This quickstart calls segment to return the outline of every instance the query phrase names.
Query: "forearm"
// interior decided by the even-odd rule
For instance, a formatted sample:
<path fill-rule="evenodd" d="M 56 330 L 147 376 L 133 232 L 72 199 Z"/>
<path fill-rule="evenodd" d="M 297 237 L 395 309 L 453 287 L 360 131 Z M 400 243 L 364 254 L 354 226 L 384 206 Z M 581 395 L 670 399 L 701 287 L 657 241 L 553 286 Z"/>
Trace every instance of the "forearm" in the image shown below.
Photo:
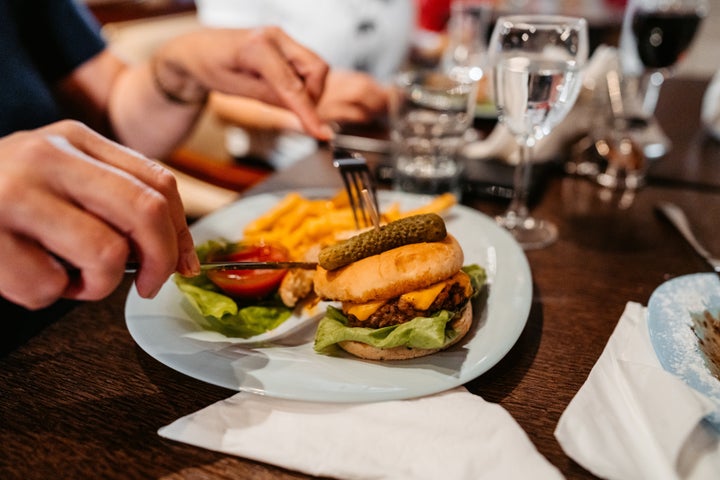
<path fill-rule="evenodd" d="M 195 121 L 201 112 L 204 102 L 201 97 L 184 102 L 169 98 L 175 95 L 170 89 L 174 87 L 171 77 L 166 79 L 167 85 L 156 77 L 150 62 L 141 64 L 127 68 L 116 80 L 109 99 L 108 113 L 114 134 L 120 142 L 153 158 L 162 158 L 172 151 L 189 133 Z M 178 96 L 183 94 L 175 92 Z"/>

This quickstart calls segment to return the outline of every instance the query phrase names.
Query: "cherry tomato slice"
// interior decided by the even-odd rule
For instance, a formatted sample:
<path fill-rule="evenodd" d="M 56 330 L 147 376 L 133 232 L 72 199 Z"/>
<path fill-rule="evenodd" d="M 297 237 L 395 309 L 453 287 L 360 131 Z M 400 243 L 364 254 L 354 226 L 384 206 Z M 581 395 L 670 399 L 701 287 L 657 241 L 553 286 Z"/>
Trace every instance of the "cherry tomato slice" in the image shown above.
<path fill-rule="evenodd" d="M 208 278 L 225 293 L 231 296 L 243 299 L 256 300 L 267 296 L 276 290 L 288 270 L 213 270 L 207 272 Z M 213 253 L 208 256 L 208 261 L 285 261 L 289 260 L 288 251 L 281 246 L 265 244 L 261 245 L 250 245 L 240 243 L 231 245 L 223 251 Z"/>

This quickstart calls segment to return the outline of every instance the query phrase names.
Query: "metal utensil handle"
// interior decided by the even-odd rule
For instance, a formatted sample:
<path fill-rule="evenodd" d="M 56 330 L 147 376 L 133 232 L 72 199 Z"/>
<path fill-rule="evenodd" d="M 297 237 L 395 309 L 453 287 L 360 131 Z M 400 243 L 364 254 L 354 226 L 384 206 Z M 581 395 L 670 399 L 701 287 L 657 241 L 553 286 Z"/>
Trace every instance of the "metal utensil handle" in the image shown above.
<path fill-rule="evenodd" d="M 710 253 L 697 239 L 692 231 L 688 220 L 684 212 L 675 204 L 668 202 L 662 202 L 657 206 L 671 222 L 681 234 L 686 241 L 691 245 L 698 255 L 700 255 L 716 272 L 720 273 L 720 260 L 714 258 Z"/>
<path fill-rule="evenodd" d="M 295 268 L 304 269 L 315 269 L 318 264 L 311 262 L 265 262 L 260 261 L 256 262 L 205 262 L 201 264 L 201 270 L 205 271 L 212 270 L 254 270 L 291 269 Z M 129 262 L 126 266 L 125 273 L 134 273 L 138 271 L 140 265 L 136 262 Z"/>

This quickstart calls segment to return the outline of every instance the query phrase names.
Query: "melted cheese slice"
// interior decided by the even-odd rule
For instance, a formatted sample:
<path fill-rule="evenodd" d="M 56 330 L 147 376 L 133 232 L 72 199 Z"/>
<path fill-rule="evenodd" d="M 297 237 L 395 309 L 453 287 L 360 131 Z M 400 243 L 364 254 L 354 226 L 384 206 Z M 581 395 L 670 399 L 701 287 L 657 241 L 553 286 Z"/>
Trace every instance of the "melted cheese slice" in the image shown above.
<path fill-rule="evenodd" d="M 355 316 L 359 321 L 363 321 L 368 318 L 383 305 L 387 302 L 383 300 L 379 300 L 381 301 L 377 301 L 360 304 L 350 304 L 348 303 L 344 304 L 344 309 L 346 313 Z"/>
<path fill-rule="evenodd" d="M 405 293 L 400 297 L 400 301 L 406 302 L 410 304 L 415 308 L 419 310 L 427 310 L 432 304 L 437 297 L 442 291 L 449 281 L 442 281 L 423 289 Z M 360 321 L 364 321 L 377 311 L 380 307 L 386 303 L 385 299 L 361 304 L 357 304 L 345 303 L 343 306 L 346 313 L 354 316 Z"/>
<path fill-rule="evenodd" d="M 415 308 L 419 310 L 426 310 L 431 306 L 435 299 L 441 292 L 447 284 L 446 280 L 441 282 L 437 283 L 423 289 L 410 292 L 404 294 L 400 297 L 400 301 L 406 302 L 410 304 Z"/>

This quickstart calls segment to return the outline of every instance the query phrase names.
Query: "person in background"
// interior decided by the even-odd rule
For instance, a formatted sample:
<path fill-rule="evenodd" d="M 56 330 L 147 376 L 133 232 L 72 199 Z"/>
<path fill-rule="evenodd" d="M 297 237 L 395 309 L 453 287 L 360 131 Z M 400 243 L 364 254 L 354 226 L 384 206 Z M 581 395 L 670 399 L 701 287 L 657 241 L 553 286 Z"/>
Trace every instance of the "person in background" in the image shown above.
<path fill-rule="evenodd" d="M 249 96 L 293 111 L 306 133 L 327 141 L 333 133 L 316 112 L 328 69 L 325 62 L 277 28 L 241 29 L 202 29 L 174 39 L 157 50 L 149 61 L 130 67 L 107 49 L 98 26 L 84 7 L 73 0 L 0 0 L 0 205 L 0 296 L 15 304 L 38 310 L 62 298 L 93 301 L 109 294 L 121 281 L 125 263 L 130 257 L 141 262 L 135 285 L 142 297 L 153 297 L 173 270 L 189 276 L 198 273 L 199 266 L 173 176 L 149 157 L 163 157 L 185 138 L 204 105 L 211 90 Z"/>
<path fill-rule="evenodd" d="M 262 25 L 278 25 L 299 42 L 320 55 L 330 66 L 325 92 L 319 100 L 318 113 L 323 120 L 340 126 L 372 123 L 384 119 L 387 112 L 388 93 L 384 85 L 406 60 L 415 23 L 414 0 L 196 0 L 199 21 L 206 26 L 247 28 Z M 209 106 L 220 117 L 248 133 L 250 143 L 256 138 L 257 151 L 250 145 L 250 153 L 267 158 L 273 155 L 272 148 L 279 148 L 273 141 L 267 142 L 268 134 L 274 137 L 276 143 L 282 143 L 281 138 L 296 138 L 298 147 L 306 143 L 291 134 L 276 136 L 278 132 L 304 132 L 303 126 L 295 114 L 285 109 L 274 108 L 251 100 L 214 93 Z M 292 163 L 293 157 L 275 161 L 276 168 Z M 241 134 L 235 127 L 229 134 Z M 308 152 L 301 147 L 298 156 Z"/>

